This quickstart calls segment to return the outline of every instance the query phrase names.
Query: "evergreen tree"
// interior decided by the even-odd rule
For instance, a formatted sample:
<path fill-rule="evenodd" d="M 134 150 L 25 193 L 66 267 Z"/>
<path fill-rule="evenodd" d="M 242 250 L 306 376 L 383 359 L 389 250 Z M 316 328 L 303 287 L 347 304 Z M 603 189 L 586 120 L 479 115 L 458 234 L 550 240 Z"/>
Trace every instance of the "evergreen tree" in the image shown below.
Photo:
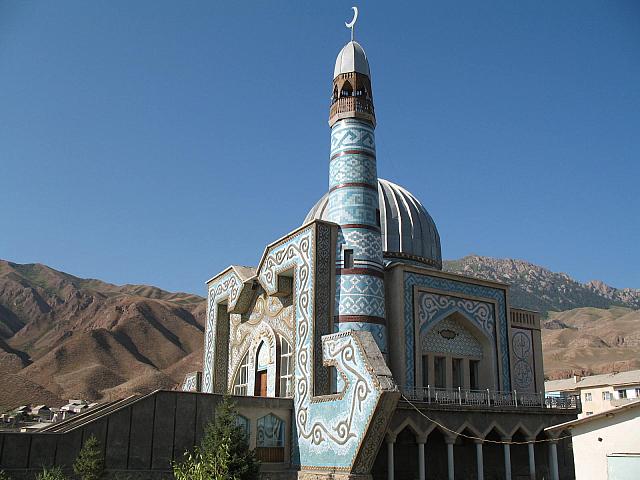
<path fill-rule="evenodd" d="M 177 480 L 253 480 L 257 478 L 259 469 L 259 463 L 255 456 L 253 451 L 249 450 L 248 443 L 244 430 L 237 422 L 237 413 L 234 406 L 226 396 L 216 409 L 214 421 L 207 425 L 202 441 L 195 449 L 193 453 L 186 452 L 184 462 L 174 464 L 174 475 Z"/>
<path fill-rule="evenodd" d="M 98 439 L 92 434 L 85 442 L 80 452 L 73 465 L 74 472 L 83 480 L 98 480 L 102 475 L 104 467 L 102 453 Z"/>
<path fill-rule="evenodd" d="M 66 480 L 66 478 L 60 467 L 56 466 L 49 468 L 44 467 L 42 472 L 38 473 L 35 480 Z"/>

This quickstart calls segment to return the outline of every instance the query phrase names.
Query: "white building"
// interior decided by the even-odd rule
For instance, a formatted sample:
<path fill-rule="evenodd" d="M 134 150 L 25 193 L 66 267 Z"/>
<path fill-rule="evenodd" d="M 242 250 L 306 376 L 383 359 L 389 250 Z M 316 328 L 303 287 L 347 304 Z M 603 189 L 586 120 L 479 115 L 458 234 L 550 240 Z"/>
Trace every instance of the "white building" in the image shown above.
<path fill-rule="evenodd" d="M 576 480 L 592 480 L 596 479 L 621 480 L 634 480 L 640 478 L 640 400 L 635 400 L 622 406 L 548 428 L 545 430 L 551 434 L 568 430 L 572 436 Z"/>
<path fill-rule="evenodd" d="M 569 379 L 556 380 L 545 382 L 545 391 L 548 396 L 561 396 L 576 395 L 580 396 L 582 404 L 582 412 L 578 418 L 589 416 L 627 404 L 640 398 L 640 370 L 589 376 L 585 377 L 575 376 Z"/>

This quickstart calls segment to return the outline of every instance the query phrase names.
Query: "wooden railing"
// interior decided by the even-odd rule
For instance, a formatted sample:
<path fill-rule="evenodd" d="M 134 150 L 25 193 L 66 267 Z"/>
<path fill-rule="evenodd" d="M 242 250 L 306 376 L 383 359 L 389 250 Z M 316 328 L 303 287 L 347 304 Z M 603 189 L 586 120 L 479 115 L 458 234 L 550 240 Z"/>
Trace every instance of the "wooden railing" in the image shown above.
<path fill-rule="evenodd" d="M 284 447 L 256 447 L 255 451 L 257 459 L 264 463 L 280 463 L 284 462 Z"/>
<path fill-rule="evenodd" d="M 374 116 L 374 108 L 372 102 L 362 97 L 352 97 L 343 97 L 339 98 L 331 105 L 330 112 L 330 118 L 337 114 L 342 113 L 354 112 L 368 114 Z"/>

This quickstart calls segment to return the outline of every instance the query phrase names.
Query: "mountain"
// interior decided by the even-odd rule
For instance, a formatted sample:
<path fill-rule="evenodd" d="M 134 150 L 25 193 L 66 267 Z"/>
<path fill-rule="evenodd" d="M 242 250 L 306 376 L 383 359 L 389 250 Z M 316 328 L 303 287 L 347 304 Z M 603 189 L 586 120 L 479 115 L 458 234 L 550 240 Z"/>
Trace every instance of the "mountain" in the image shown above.
<path fill-rule="evenodd" d="M 600 281 L 593 281 L 583 284 L 573 279 L 565 273 L 558 273 L 522 260 L 501 259 L 471 255 L 457 260 L 443 261 L 443 269 L 452 272 L 510 284 L 509 292 L 511 304 L 522 308 L 536 310 L 545 315 L 550 311 L 563 311 L 575 308 L 587 307 L 606 308 L 617 306 L 640 309 L 640 290 L 628 288 L 616 289 L 607 285 Z"/>
<path fill-rule="evenodd" d="M 40 264 L 19 264 L 0 260 L 0 385 L 11 387 L 0 389 L 0 410 L 26 403 L 45 403 L 52 406 L 60 405 L 70 398 L 104 401 L 161 388 L 172 388 L 183 379 L 185 373 L 201 369 L 202 349 L 206 303 L 204 298 L 189 293 L 172 293 L 147 285 L 115 285 L 92 279 L 82 279 Z M 473 256 L 444 262 L 446 270 L 511 284 L 510 297 L 513 305 L 540 311 L 544 314 L 543 341 L 546 374 L 551 378 L 561 378 L 575 373 L 588 374 L 640 368 L 640 290 L 616 289 L 597 281 L 582 284 L 561 273 L 557 273 L 524 261 Z"/>
<path fill-rule="evenodd" d="M 13 388 L 0 390 L 0 409 L 27 402 L 57 405 L 69 398 L 84 398 L 92 400 L 105 400 L 133 393 L 145 393 L 157 388 L 173 388 L 183 377 L 186 372 L 198 369 L 201 357 L 205 306 L 204 298 L 192 294 L 167 292 L 155 287 L 140 285 L 119 286 L 92 279 L 82 279 L 40 264 L 22 265 L 0 260 L 0 382 Z"/>
<path fill-rule="evenodd" d="M 587 375 L 640 369 L 640 311 L 622 307 L 612 307 L 608 309 L 601 309 L 586 307 L 560 312 L 550 312 L 548 319 L 544 321 L 542 330 L 545 373 L 550 379 L 566 378 L 574 374 Z"/>

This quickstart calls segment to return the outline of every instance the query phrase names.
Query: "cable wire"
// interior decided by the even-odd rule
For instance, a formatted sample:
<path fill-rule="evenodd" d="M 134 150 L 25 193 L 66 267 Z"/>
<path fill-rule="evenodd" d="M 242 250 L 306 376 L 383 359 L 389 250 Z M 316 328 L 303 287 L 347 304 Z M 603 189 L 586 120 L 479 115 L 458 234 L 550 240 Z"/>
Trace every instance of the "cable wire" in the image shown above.
<path fill-rule="evenodd" d="M 447 427 L 426 415 L 403 394 L 401 394 L 402 399 L 405 401 L 422 416 L 442 429 L 455 435 L 472 440 L 480 441 L 484 443 L 504 444 L 513 445 L 520 445 L 540 443 L 551 442 L 556 442 L 563 439 L 571 438 L 571 435 L 568 435 L 552 439 L 547 439 L 524 441 L 502 441 L 486 439 L 459 433 Z"/>

